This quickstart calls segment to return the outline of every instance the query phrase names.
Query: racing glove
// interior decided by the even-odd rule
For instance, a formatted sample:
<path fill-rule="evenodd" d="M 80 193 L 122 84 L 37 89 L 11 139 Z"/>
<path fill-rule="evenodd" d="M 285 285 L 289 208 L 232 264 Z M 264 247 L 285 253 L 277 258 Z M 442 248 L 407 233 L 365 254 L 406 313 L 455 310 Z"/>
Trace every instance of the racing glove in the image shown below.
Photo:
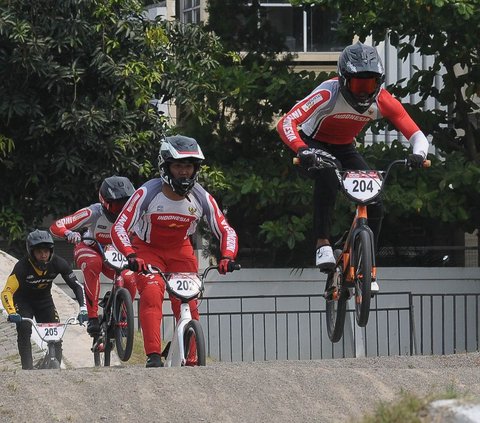
<path fill-rule="evenodd" d="M 315 162 L 315 149 L 311 148 L 304 147 L 300 147 L 297 152 L 297 156 L 300 160 L 300 165 L 305 168 L 307 169 L 314 166 Z"/>
<path fill-rule="evenodd" d="M 423 167 L 424 159 L 425 158 L 421 155 L 417 154 L 410 154 L 407 159 L 407 163 L 410 168 L 419 168 Z"/>
<path fill-rule="evenodd" d="M 301 165 L 308 170 L 313 167 L 320 169 L 333 166 L 332 161 L 337 167 L 341 168 L 340 164 L 334 156 L 324 150 L 320 149 L 302 147 L 297 150 L 297 155 L 300 160 Z"/>
<path fill-rule="evenodd" d="M 148 272 L 148 269 L 146 264 L 144 260 L 140 258 L 138 258 L 136 254 L 132 253 L 133 254 L 130 254 L 126 257 L 128 262 L 128 269 L 139 273 L 143 272 L 144 273 Z"/>
<path fill-rule="evenodd" d="M 22 320 L 22 316 L 20 314 L 16 313 L 11 313 L 13 314 L 9 314 L 7 318 L 7 321 L 14 323 L 20 323 Z"/>
<path fill-rule="evenodd" d="M 66 240 L 70 243 L 75 244 L 77 244 L 81 242 L 81 237 L 80 233 L 73 231 L 68 230 L 65 233 Z"/>
<path fill-rule="evenodd" d="M 85 306 L 80 307 L 79 315 L 77 317 L 78 322 L 81 324 L 81 325 L 88 320 L 88 315 L 87 310 Z"/>
<path fill-rule="evenodd" d="M 223 257 L 220 261 L 218 266 L 218 270 L 220 274 L 225 274 L 228 272 L 233 272 L 235 269 L 235 262 L 232 258 L 228 257 Z"/>

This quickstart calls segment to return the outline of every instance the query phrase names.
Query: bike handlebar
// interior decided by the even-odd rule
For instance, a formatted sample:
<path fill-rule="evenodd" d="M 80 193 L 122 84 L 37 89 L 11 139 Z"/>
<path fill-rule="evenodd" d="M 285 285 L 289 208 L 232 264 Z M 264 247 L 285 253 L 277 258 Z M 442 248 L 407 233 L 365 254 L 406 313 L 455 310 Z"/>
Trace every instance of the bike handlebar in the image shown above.
<path fill-rule="evenodd" d="M 49 324 L 49 323 L 53 324 L 57 324 L 61 326 L 65 327 L 69 325 L 75 325 L 80 324 L 76 316 L 69 317 L 65 322 L 37 322 L 34 320 L 30 318 L 21 316 L 21 321 L 23 321 L 30 322 L 32 326 L 35 330 L 43 342 L 45 337 L 45 336 L 42 335 L 39 329 L 38 323 L 39 324 Z"/>
<path fill-rule="evenodd" d="M 156 273 L 162 275 L 162 277 L 166 278 L 166 276 L 173 272 L 164 272 L 159 268 L 156 266 L 150 264 L 146 266 L 151 270 L 147 273 Z M 209 272 L 214 269 L 219 270 L 219 266 L 217 265 L 213 265 L 206 268 L 205 268 L 203 272 L 198 276 L 200 276 L 202 280 L 204 280 Z M 233 268 L 228 272 L 232 272 L 235 270 L 239 270 L 241 269 L 241 265 L 237 263 L 233 263 Z"/>
<path fill-rule="evenodd" d="M 399 159 L 401 160 L 396 160 L 391 163 L 390 164 L 387 169 L 386 173 L 389 173 L 388 172 L 393 165 L 400 164 L 407 166 L 409 165 L 409 160 L 407 159 Z M 318 159 L 336 169 L 340 170 L 342 169 L 338 169 L 338 165 L 333 161 L 323 157 L 317 156 Z M 429 168 L 431 165 L 431 161 L 427 159 L 423 162 L 422 168 Z M 294 165 L 300 165 L 300 161 L 301 162 L 299 157 L 294 157 L 292 161 Z M 311 168 L 322 169 L 326 167 L 314 166 Z"/>

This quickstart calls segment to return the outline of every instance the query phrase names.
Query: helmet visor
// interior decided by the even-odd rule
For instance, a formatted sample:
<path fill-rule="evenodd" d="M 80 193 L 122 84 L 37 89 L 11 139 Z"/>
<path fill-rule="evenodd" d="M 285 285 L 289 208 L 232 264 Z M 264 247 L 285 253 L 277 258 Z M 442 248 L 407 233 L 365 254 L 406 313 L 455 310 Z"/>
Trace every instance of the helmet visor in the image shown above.
<path fill-rule="evenodd" d="M 348 88 L 352 94 L 356 96 L 369 95 L 373 94 L 377 90 L 379 83 L 379 79 L 374 77 L 370 78 L 359 78 L 351 77 L 348 82 Z"/>

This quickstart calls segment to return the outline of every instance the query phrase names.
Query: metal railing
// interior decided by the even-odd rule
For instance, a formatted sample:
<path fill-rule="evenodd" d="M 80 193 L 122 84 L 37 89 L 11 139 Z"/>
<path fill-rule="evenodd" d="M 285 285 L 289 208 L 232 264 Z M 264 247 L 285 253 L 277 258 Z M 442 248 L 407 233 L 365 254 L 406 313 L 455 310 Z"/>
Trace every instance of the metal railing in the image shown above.
<path fill-rule="evenodd" d="M 408 292 L 379 293 L 372 301 L 369 322 L 365 328 L 360 328 L 355 324 L 354 309 L 348 309 L 343 338 L 336 344 L 332 344 L 327 335 L 325 311 L 325 301 L 322 295 L 264 295 L 233 297 L 214 297 L 204 298 L 199 305 L 202 326 L 204 330 L 208 356 L 217 361 L 246 361 L 316 359 L 367 356 L 450 354 L 478 350 L 480 341 L 479 304 L 480 293 L 442 294 L 412 294 Z M 171 336 L 174 321 L 168 299 L 164 304 L 164 317 L 162 323 L 162 338 L 167 340 Z"/>

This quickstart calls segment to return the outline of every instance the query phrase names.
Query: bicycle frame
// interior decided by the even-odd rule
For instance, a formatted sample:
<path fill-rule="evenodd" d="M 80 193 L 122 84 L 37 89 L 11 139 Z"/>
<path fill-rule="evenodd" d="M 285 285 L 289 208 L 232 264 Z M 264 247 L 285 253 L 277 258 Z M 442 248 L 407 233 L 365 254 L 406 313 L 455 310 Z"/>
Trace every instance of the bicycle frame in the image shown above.
<path fill-rule="evenodd" d="M 100 365 L 100 353 L 104 353 L 104 366 L 110 366 L 110 354 L 113 348 L 113 338 L 117 347 L 117 353 L 121 361 L 128 361 L 132 353 L 134 333 L 133 329 L 133 307 L 129 292 L 124 287 L 123 279 L 121 276 L 121 271 L 128 269 L 120 253 L 113 251 L 114 259 L 108 254 L 108 250 L 101 245 L 95 238 L 86 237 L 82 237 L 82 241 L 90 241 L 95 243 L 104 263 L 114 270 L 115 274 L 112 281 L 111 290 L 106 293 L 100 303 L 100 305 L 103 309 L 102 317 L 100 321 L 100 325 L 101 331 L 99 335 L 93 337 L 93 342 L 91 350 L 94 354 L 94 359 L 96 367 Z M 125 314 L 123 318 L 115 317 L 115 314 L 120 310 Z M 113 260 L 120 261 L 120 266 L 114 264 Z M 125 340 L 126 344 L 122 345 Z"/>
<path fill-rule="evenodd" d="M 386 181 L 392 167 L 397 164 L 408 165 L 408 160 L 396 160 L 390 163 L 385 171 L 369 170 L 339 170 L 336 162 L 317 155 L 313 166 L 309 169 L 318 170 L 328 167 L 333 168 L 343 192 L 347 198 L 355 203 L 356 211 L 347 236 L 341 239 L 335 246 L 343 242 L 342 250 L 334 250 L 336 262 L 333 270 L 329 270 L 325 288 L 327 332 L 331 342 L 337 342 L 342 338 L 346 311 L 346 302 L 350 298 L 352 288 L 354 288 L 356 321 L 361 328 L 367 325 L 370 311 L 371 289 L 372 282 L 376 281 L 377 271 L 375 257 L 374 235 L 368 224 L 368 205 L 374 203 L 381 195 Z M 422 167 L 430 167 L 430 161 L 425 160 Z M 300 164 L 299 158 L 294 158 L 294 164 Z"/>
<path fill-rule="evenodd" d="M 203 332 L 201 328 L 200 323 L 192 319 L 189 303 L 192 300 L 201 298 L 204 290 L 204 281 L 208 273 L 214 269 L 218 269 L 218 266 L 209 266 L 201 274 L 189 272 L 181 272 L 165 273 L 155 266 L 149 266 L 152 273 L 156 273 L 160 275 L 164 281 L 169 294 L 181 300 L 180 311 L 180 315 L 178 320 L 175 325 L 171 341 L 167 345 L 162 353 L 165 359 L 164 367 L 174 367 L 185 366 L 187 361 L 185 354 L 185 335 L 187 330 L 187 326 L 190 326 L 195 334 L 195 338 L 199 365 L 204 365 L 205 357 L 205 348 Z"/>
<path fill-rule="evenodd" d="M 345 185 L 343 176 L 349 172 L 344 173 L 335 168 L 336 174 L 343 192 L 351 200 L 355 202 L 356 206 L 356 211 L 341 253 L 336 260 L 336 266 L 341 266 L 343 273 L 345 282 L 349 284 L 353 284 L 355 279 L 355 271 L 357 263 L 355 263 L 355 245 L 354 240 L 357 239 L 359 232 L 364 231 L 368 234 L 372 261 L 371 266 L 371 280 L 375 281 L 377 272 L 375 255 L 374 238 L 373 232 L 368 225 L 368 205 L 373 203 L 382 195 L 384 186 L 392 167 L 399 164 L 406 165 L 408 160 L 396 160 L 391 162 L 385 171 L 356 171 L 356 173 L 379 177 L 377 191 L 375 194 L 363 201 L 357 199 L 351 195 Z"/>

